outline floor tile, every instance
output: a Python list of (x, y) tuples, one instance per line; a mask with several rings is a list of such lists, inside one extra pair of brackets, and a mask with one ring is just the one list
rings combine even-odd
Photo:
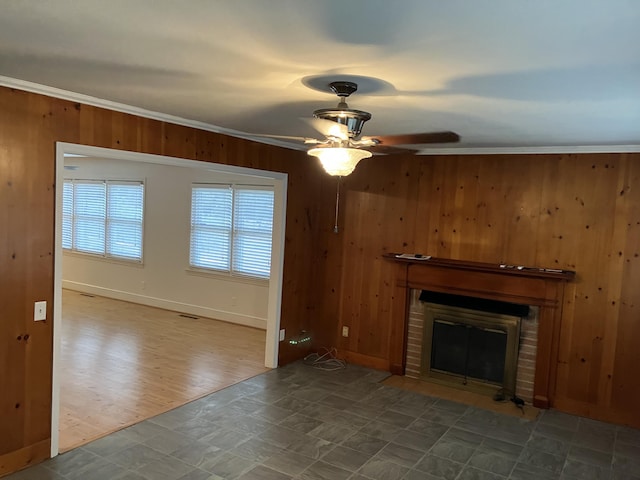
[(258, 465), (244, 474), (238, 479), (243, 480), (289, 480), (293, 477), (290, 476), (261, 465)]
[(241, 443), (251, 438), (251, 434), (227, 428), (219, 428), (214, 429), (211, 433), (201, 438), (200, 441), (223, 450), (227, 450), (235, 447)]
[(519, 462), (532, 466), (540, 468), (554, 475), (560, 474), (565, 461), (565, 456), (555, 455), (550, 453), (531, 449), (526, 446), (519, 458)]
[(558, 480), (560, 477), (560, 473), (555, 473), (540, 467), (528, 464), (517, 463), (510, 475), (509, 480)]
[(453, 461), (438, 457), (434, 455), (427, 454), (415, 467), (415, 469), (428, 473), (437, 478), (440, 478), (448, 480), (455, 480), (460, 472), (461, 472), (464, 465)]
[(408, 468), (412, 467), (424, 456), (424, 452), (405, 446), (393, 443), (390, 443), (376, 454), (375, 458), (382, 460), (389, 461)]
[(516, 463), (516, 458), (510, 458), (496, 453), (492, 453), (484, 451), (476, 451), (471, 457), (468, 462), (468, 465), (480, 470), (504, 476), (508, 476), (511, 472)]
[(143, 443), (145, 445), (164, 454), (170, 454), (186, 445), (195, 441), (191, 437), (175, 432), (166, 432), (151, 438)]
[(221, 449), (202, 441), (193, 441), (171, 452), (171, 455), (181, 461), (194, 467), (201, 467), (204, 463), (208, 462), (211, 458), (219, 456), (224, 451)]
[(256, 465), (256, 463), (228, 452), (216, 458), (212, 461), (204, 464), (202, 469), (210, 472), (226, 479), (237, 479)]
[(195, 469), (194, 467), (183, 462), (176, 458), (168, 456), (161, 459), (161, 460), (147, 464), (137, 469), (136, 472), (149, 480), (176, 480)]
[(309, 416), (298, 413), (295, 413), (279, 423), (280, 426), (303, 433), (307, 433), (311, 431), (324, 423), (320, 420), (316, 419)]
[(275, 445), (274, 444), (259, 438), (252, 438), (232, 449), (230, 452), (258, 463), (262, 463), (283, 450), (283, 448)]
[(83, 468), (103, 458), (82, 448), (79, 448), (60, 455), (48, 461), (45, 466), (49, 469), (54, 471), (60, 475), (65, 476), (73, 472)]
[(610, 467), (613, 459), (613, 454), (590, 449), (579, 446), (572, 445), (568, 453), (567, 457), (584, 463), (607, 468)]
[[(137, 442), (131, 438), (131, 436), (121, 431), (119, 431), (101, 438), (83, 446), (82, 448), (97, 455), (105, 457), (109, 455), (130, 447), (136, 444)], [(170, 434), (174, 432), (166, 431)]]
[(420, 433), (408, 430), (402, 430), (393, 440), (392, 442), (426, 452), (438, 441), (439, 437), (435, 436), (424, 435)]
[(562, 478), (573, 478), (583, 480), (606, 480), (610, 479), (611, 471), (611, 466), (601, 467), (568, 458), (565, 463), (562, 473)]
[(477, 469), (470, 466), (466, 466), (459, 475), (456, 480), (506, 480), (506, 477), (489, 472)]
[(399, 427), (404, 428), (408, 426), (414, 422), (415, 418), (411, 416), (407, 415), (391, 410), (386, 410), (379, 415), (376, 420), (393, 425)]
[(375, 480), (401, 480), (409, 470), (407, 467), (399, 465), (390, 461), (380, 458), (376, 456), (370, 460), (360, 469), (359, 473)]
[(360, 432), (373, 437), (381, 439), (387, 441), (392, 441), (403, 429), (387, 423), (381, 422), (377, 420), (373, 420), (367, 424), (359, 430)]
[(364, 465), (371, 457), (371, 455), (357, 451), (342, 445), (338, 445), (323, 457), (323, 461), (330, 464), (346, 470), (354, 472)]
[(291, 445), (286, 449), (288, 450), (316, 460), (321, 458), (335, 447), (335, 444), (326, 440), (313, 437), (307, 435), (303, 441)]
[(453, 442), (441, 438), (429, 451), (430, 454), (434, 455), (461, 463), (466, 463), (471, 457), (475, 451), (476, 447)]
[(351, 448), (366, 454), (373, 455), (383, 448), (389, 442), (358, 432), (341, 443), (346, 447)]
[(316, 461), (311, 458), (289, 451), (282, 451), (265, 461), (264, 465), (273, 469), (291, 476), (295, 476), (299, 474)]
[(322, 423), (318, 426), (309, 432), (309, 435), (327, 440), (334, 443), (338, 443), (356, 433), (356, 430), (352, 428), (335, 424)]
[(329, 464), (322, 461), (319, 461), (314, 463), (297, 477), (301, 480), (345, 480), (351, 476), (351, 472)]
[(422, 418), (431, 422), (447, 426), (453, 426), (457, 420), (462, 416), (456, 413), (452, 413), (447, 411), (434, 408), (429, 408), (422, 413), (421, 418)]

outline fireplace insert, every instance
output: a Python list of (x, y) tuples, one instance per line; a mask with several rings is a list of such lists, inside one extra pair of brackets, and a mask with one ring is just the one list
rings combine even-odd
[[(520, 334), (520, 316), (506, 314), (427, 302), (425, 306), (425, 317), (421, 372), (421, 376), (456, 386), (460, 386), (473, 390), (492, 392), (501, 389), (505, 396), (513, 396), (515, 392), (519, 338)], [(522, 314), (525, 310), (518, 310), (510, 313)]]

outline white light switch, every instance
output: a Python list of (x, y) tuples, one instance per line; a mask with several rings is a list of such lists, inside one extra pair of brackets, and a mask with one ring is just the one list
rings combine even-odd
[(34, 311), (34, 321), (39, 321), (46, 320), (46, 301), (37, 301), (39, 302), (35, 302)]
[(279, 334), (279, 341), (284, 341), (285, 337), (285, 329), (280, 329)]

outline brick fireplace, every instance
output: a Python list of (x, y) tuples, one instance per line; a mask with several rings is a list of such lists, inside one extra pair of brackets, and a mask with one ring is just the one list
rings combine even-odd
[(521, 267), (425, 257), (411, 258), (399, 258), (394, 254), (389, 254), (384, 257), (395, 263), (395, 282), (391, 308), (390, 367), (392, 373), (400, 375), (411, 374), (415, 369), (408, 360), (416, 354), (415, 329), (416, 320), (411, 307), (415, 291), (425, 290), (514, 303), (534, 307), (535, 317), (526, 319), (521, 324), (526, 337), (521, 344), (518, 365), (522, 364), (522, 371), (518, 373), (516, 392), (520, 392), (525, 400), (532, 400), (534, 405), (541, 408), (549, 408), (553, 402), (558, 352), (559, 333), (566, 284), (575, 277), (575, 272), (533, 267)]
[[(529, 403), (533, 403), (533, 391), (535, 368), (538, 322), (538, 308), (534, 307), (529, 309), (527, 315), (520, 318), (517, 341), (519, 346), (516, 362), (515, 387), (515, 395)], [(405, 373), (407, 377), (419, 379), (428, 375), (423, 370), (423, 358), (427, 349), (424, 344), (425, 334), (424, 328), (427, 315), (427, 307), (424, 301), (419, 300), (422, 290), (410, 289), (407, 329), (407, 341), (405, 363)], [(454, 384), (460, 382), (450, 382)]]

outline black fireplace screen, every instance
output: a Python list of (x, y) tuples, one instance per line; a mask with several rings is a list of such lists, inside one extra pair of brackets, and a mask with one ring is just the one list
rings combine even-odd
[(505, 360), (507, 345), (507, 333), (499, 330), (481, 328), (473, 326), (435, 320), (433, 326), (433, 334), (431, 354), (431, 369), (497, 384), (502, 386), (505, 370)]

